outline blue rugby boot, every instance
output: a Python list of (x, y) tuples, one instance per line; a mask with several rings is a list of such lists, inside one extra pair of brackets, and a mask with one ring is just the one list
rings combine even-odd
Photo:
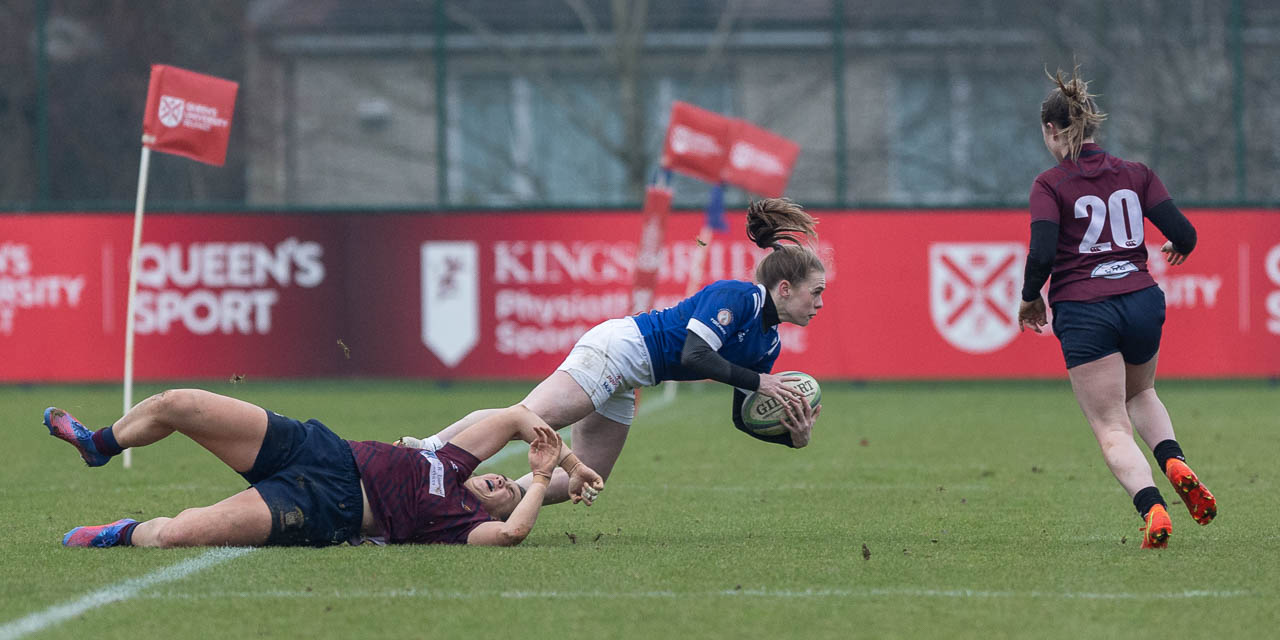
[(62, 545), (69, 547), (96, 547), (103, 548), (115, 546), (121, 543), (122, 533), (127, 526), (137, 524), (136, 520), (126, 518), (106, 525), (76, 527), (63, 536)]
[(44, 423), (51, 435), (71, 444), (78, 450), (82, 458), (88, 466), (95, 467), (104, 465), (112, 458), (98, 451), (92, 440), (92, 432), (84, 426), (68, 413), (54, 407), (48, 407), (44, 413)]

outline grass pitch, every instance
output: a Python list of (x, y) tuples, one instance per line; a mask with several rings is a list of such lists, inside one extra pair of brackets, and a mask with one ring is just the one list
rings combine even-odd
[[(207, 505), (244, 488), (241, 478), (181, 435), (135, 452), (135, 468), (87, 469), (69, 447), (47, 436), (39, 418), (44, 407), (57, 404), (96, 427), (118, 418), (121, 391), (113, 386), (0, 387), (0, 418), (8, 447), (0, 496), (0, 637), (435, 637), (586, 638), (1131, 637), (1153, 631), (1172, 636), (1265, 637), (1280, 627), (1280, 548), (1274, 523), (1280, 508), (1274, 462), (1280, 447), (1280, 388), (1269, 382), (1167, 382), (1158, 386), (1190, 462), (1219, 499), (1220, 516), (1207, 528), (1194, 524), (1163, 477), (1157, 479), (1174, 520), (1169, 550), (1140, 551), (1139, 521), (1126, 495), (1108, 472), (1065, 380), (1056, 382), (824, 385), (823, 415), (810, 447), (796, 451), (753, 441), (728, 422), (730, 392), (717, 384), (685, 384), (669, 405), (659, 389), (647, 392), (619, 464), (596, 507), (561, 505), (545, 509), (531, 538), (515, 549), (427, 547), (226, 550), (63, 549), (60, 536), (75, 525), (174, 514), (185, 507)], [(345, 438), (390, 440), (405, 434), (423, 435), (473, 409), (516, 403), (531, 385), (361, 381), (207, 384), (205, 386), (301, 419), (318, 417)], [(516, 448), (484, 469), (519, 475), (528, 465)]]

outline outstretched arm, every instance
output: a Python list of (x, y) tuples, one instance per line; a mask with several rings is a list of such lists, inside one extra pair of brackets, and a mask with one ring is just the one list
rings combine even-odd
[(495, 521), (483, 523), (472, 530), (468, 536), (467, 543), (475, 545), (512, 546), (519, 544), (528, 536), (534, 526), (563, 443), (559, 435), (544, 423), (533, 427), (535, 436), (530, 444), (529, 461), (534, 480), (520, 502), (504, 523)]

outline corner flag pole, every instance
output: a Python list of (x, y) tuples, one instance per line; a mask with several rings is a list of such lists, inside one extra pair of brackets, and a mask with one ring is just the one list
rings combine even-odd
[[(123, 410), (126, 414), (132, 407), (133, 384), (135, 301), (137, 288), (138, 256), (140, 245), (151, 149), (144, 144), (141, 151), (141, 155), (130, 259), (125, 342)], [(122, 456), (123, 467), (127, 469), (132, 467), (131, 449), (125, 449)]]

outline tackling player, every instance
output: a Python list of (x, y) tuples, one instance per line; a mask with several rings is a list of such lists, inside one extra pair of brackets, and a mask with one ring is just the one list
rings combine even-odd
[[(759, 439), (796, 448), (806, 446), (821, 406), (810, 408), (800, 395), (784, 383), (799, 379), (769, 374), (782, 348), (777, 326), (783, 321), (805, 327), (818, 314), (826, 286), (825, 268), (819, 256), (802, 241), (816, 238), (815, 221), (801, 206), (782, 197), (752, 202), (747, 211), (747, 236), (761, 248), (773, 249), (756, 267), (756, 282), (721, 279), (672, 307), (603, 322), (583, 335), (557, 370), (537, 386), (522, 402), (554, 428), (572, 425), (572, 441), (580, 459), (607, 479), (622, 449), (635, 414), (635, 389), (671, 380), (713, 380), (733, 386), (733, 422), (739, 429)], [(780, 399), (788, 411), (783, 421), (789, 432), (772, 437), (750, 432), (742, 422), (740, 409), (748, 391)], [(474, 412), (429, 439), (402, 437), (398, 444), (429, 449), (438, 447), (494, 409)], [(562, 502), (578, 491), (567, 474), (556, 473), (547, 494), (547, 502)], [(532, 478), (526, 475), (519, 483), (526, 485)]]
[[(49, 407), (43, 417), (50, 434), (75, 446), (88, 466), (102, 466), (125, 448), (145, 446), (177, 432), (193, 439), (246, 479), (252, 486), (211, 506), (186, 509), (173, 518), (163, 517), (141, 522), (126, 518), (107, 525), (77, 527), (64, 535), (63, 545), (82, 547), (136, 546), (169, 547), (220, 545), (245, 546), (319, 546), (361, 542), (413, 544), (441, 543), (512, 546), (521, 543), (534, 526), (553, 469), (558, 463), (584, 492), (574, 497), (589, 504), (604, 482), (565, 447), (558, 434), (530, 411), (519, 405), (501, 410), (458, 434), (449, 445), (432, 452), (398, 448), (385, 443), (344, 441), (317, 420), (297, 421), (239, 400), (201, 390), (168, 390), (144, 400), (113, 425), (91, 432), (63, 410)], [(532, 479), (526, 490), (497, 473), (472, 476), (473, 469), (515, 437), (531, 443), (529, 457)]]
[(1186, 464), (1166, 409), (1153, 388), (1165, 310), (1164, 294), (1147, 271), (1147, 251), (1144, 242), (1144, 215), (1168, 240), (1161, 249), (1168, 264), (1181, 265), (1197, 243), (1196, 230), (1174, 204), (1162, 182), (1147, 166), (1110, 155), (1094, 142), (1094, 135), (1103, 117), (1076, 68), (1069, 79), (1059, 70), (1040, 111), (1045, 145), (1059, 164), (1037, 176), (1030, 193), (1031, 233), (1018, 325), (1038, 332), (1046, 322), (1046, 306), (1039, 290), (1052, 273), (1048, 297), (1053, 310), (1053, 331), (1060, 341), (1072, 388), (1101, 448), (1106, 464), (1130, 496), (1144, 523), (1143, 548), (1164, 548), (1172, 529), (1165, 502), (1153, 483), (1151, 469), (1132, 435), (1135, 427), (1195, 520), (1206, 525), (1216, 516), (1216, 500)]

